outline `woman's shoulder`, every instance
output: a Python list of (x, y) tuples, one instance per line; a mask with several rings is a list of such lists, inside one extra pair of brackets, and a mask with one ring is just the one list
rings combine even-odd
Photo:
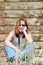
[(14, 33), (14, 30), (11, 30), (10, 33)]
[(10, 35), (14, 34), (14, 30), (11, 30), (9, 34), (12, 34)]

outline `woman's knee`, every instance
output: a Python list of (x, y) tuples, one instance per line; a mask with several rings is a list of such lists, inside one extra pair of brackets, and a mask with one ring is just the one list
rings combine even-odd
[(26, 46), (26, 49), (30, 51), (34, 51), (35, 48), (34, 44), (30, 44)]

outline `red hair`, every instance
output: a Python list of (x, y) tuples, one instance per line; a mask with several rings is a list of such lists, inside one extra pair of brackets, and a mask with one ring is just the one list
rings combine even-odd
[(27, 19), (26, 21), (26, 16), (24, 15), (22, 15), (19, 20), (16, 21), (15, 32), (17, 34), (19, 34), (19, 29), (18, 25), (22, 19), (24, 21), (27, 28), (26, 32), (28, 33), (30, 30), (28, 26)]

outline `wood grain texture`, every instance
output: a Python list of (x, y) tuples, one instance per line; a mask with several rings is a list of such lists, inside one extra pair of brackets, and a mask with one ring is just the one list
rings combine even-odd
[[(42, 48), (43, 50), (43, 42), (34, 42), (35, 48), (37, 50)], [(0, 50), (4, 50), (4, 42), (2, 41), (0, 41)]]
[[(42, 42), (43, 40), (43, 34), (32, 34), (32, 35), (34, 42), (40, 42), (38, 41)], [(0, 34), (0, 42), (3, 41), (4, 42), (6, 38), (8, 35), (9, 34)]]
[[(0, 33), (8, 33), (12, 30), (14, 30), (15, 26), (11, 25), (0, 25)], [(33, 25), (35, 26), (29, 26), (31, 32), (34, 33), (43, 33), (43, 26), (38, 25), (40, 26), (35, 25), (37, 26)]]
[(4, 0), (0, 0), (0, 4), (2, 2), (4, 2)]
[(43, 0), (4, 0), (7, 2), (34, 2), (43, 1)]
[(0, 10), (4, 10), (5, 6), (4, 8), (4, 3), (0, 3)]
[[(0, 25), (8, 25), (8, 26), (12, 25), (12, 26), (16, 25), (16, 21), (20, 18), (0, 18)], [(27, 20), (28, 25), (34, 25), (32, 26), (37, 25), (37, 26), (40, 25), (40, 26), (43, 25), (43, 18), (26, 18)]]
[(23, 14), (27, 16), (25, 17), (42, 17), (43, 15), (43, 10), (5, 10), (4, 13), (5, 13), (5, 17), (19, 17)]
[(5, 9), (9, 9), (13, 10), (11, 9), (21, 10), (19, 9), (23, 10), (21, 9), (25, 10), (30, 9), (30, 10), (35, 9), (33, 10), (43, 9), (43, 2), (15, 2), (11, 3), (13, 2), (9, 3), (11, 2), (6, 3), (8, 2), (4, 3), (5, 7)]
[[(14, 30), (16, 23), (16, 22), (20, 17), (22, 14), (26, 15), (27, 22), (31, 31), (34, 42), (35, 48), (35, 55), (38, 56), (38, 54), (41, 48), (43, 49), (43, 0), (0, 0), (0, 61), (2, 57), (3, 59), (2, 58), (2, 62), (4, 58), (6, 58), (4, 52), (4, 42), (6, 38), (12, 29), (13, 30)], [(0, 63), (0, 65), (2, 65), (2, 63)], [(43, 52), (42, 55), (43, 57)], [(4, 63), (3, 65), (5, 65)], [(7, 59), (5, 59), (5, 60), (6, 60)]]

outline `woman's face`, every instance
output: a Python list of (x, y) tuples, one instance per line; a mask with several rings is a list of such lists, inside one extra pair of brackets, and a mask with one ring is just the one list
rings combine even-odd
[(19, 24), (19, 31), (22, 32), (23, 32), (23, 30), (25, 26), (25, 23), (22, 19)]

